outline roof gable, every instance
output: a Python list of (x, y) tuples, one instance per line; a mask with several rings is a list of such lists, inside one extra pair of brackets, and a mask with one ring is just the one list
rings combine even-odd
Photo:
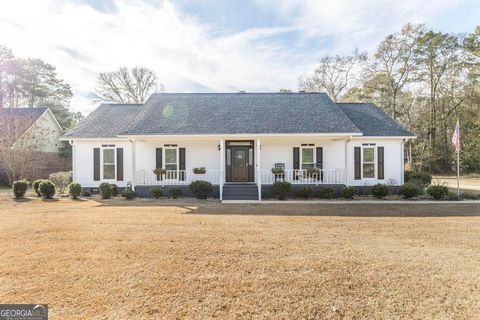
[(14, 135), (16, 136), (15, 140), (21, 136), (49, 109), (45, 108), (0, 108), (0, 134), (5, 131), (8, 131), (10, 135)]

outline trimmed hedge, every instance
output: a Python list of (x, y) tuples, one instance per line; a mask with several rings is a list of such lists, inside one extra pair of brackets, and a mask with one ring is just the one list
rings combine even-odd
[(177, 199), (181, 194), (182, 196), (182, 190), (178, 188), (174, 187), (173, 187), (171, 188), (170, 188), (169, 192), (171, 196), (173, 199)]
[(342, 196), (347, 199), (353, 199), (353, 198), (357, 192), (357, 190), (356, 188), (352, 186), (347, 186), (349, 187), (345, 187), (342, 191)]
[(418, 184), (420, 183), (423, 187), (424, 188), (428, 187), (431, 183), (432, 181), (432, 177), (429, 173), (421, 171), (406, 171), (404, 176), (405, 178), (405, 183), (410, 182), (415, 182), (413, 183)]
[(190, 191), (194, 194), (197, 199), (207, 199), (208, 195), (213, 191), (213, 187), (211, 183), (207, 181), (197, 180), (191, 183), (189, 187)]
[(69, 194), (72, 199), (76, 199), (80, 196), (82, 192), (82, 188), (80, 184), (75, 182), (71, 182), (68, 186)]
[(121, 195), (127, 200), (132, 200), (136, 198), (136, 192), (134, 191), (129, 187), (123, 191)]
[(42, 196), (46, 199), (52, 199), (56, 192), (56, 187), (54, 183), (48, 180), (45, 180), (41, 182), (39, 186), (39, 191)]
[(154, 198), (158, 199), (162, 197), (163, 195), (163, 193), (161, 189), (157, 187), (155, 187), (150, 190), (150, 193)]
[(284, 181), (276, 181), (272, 186), (273, 191), (276, 196), (278, 200), (285, 200), (287, 196), (291, 191), (292, 190), (292, 186), (291, 183)]
[(406, 199), (410, 199), (414, 197), (417, 197), (422, 194), (422, 190), (415, 184), (411, 183), (407, 183), (403, 185), (402, 185), (399, 190), (399, 194), (404, 198)]
[(108, 183), (101, 183), (99, 186), (99, 190), (100, 194), (103, 199), (109, 199), (112, 197), (113, 191), (112, 185)]
[(390, 190), (388, 186), (385, 184), (377, 184), (372, 187), (371, 191), (374, 196), (379, 199), (383, 198), (389, 195), (390, 194)]
[(329, 187), (324, 187), (320, 189), (320, 197), (324, 199), (333, 199), (335, 196), (335, 190), (333, 188)]
[(12, 188), (13, 193), (15, 197), (15, 198), (20, 199), (18, 198), (23, 198), (28, 188), (28, 182), (24, 179), (22, 179), (14, 182)]
[(308, 186), (305, 186), (303, 187), (297, 191), (297, 196), (303, 198), (303, 199), (307, 199), (311, 197), (313, 193), (313, 192), (312, 188)]
[(427, 194), (436, 200), (440, 200), (447, 197), (449, 193), (449, 191), (447, 187), (442, 185), (432, 185), (427, 188)]
[(41, 182), (45, 181), (45, 179), (39, 179), (35, 180), (32, 184), (32, 186), (34, 190), (38, 197), (42, 196), (41, 195), (39, 191), (39, 186)]

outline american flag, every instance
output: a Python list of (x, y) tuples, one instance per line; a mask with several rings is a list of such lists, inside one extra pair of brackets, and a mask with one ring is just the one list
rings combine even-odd
[(457, 120), (457, 121), (454, 133), (452, 139), (452, 144), (454, 147), (456, 152), (459, 153), (461, 148), (460, 143), (460, 133), (459, 120)]

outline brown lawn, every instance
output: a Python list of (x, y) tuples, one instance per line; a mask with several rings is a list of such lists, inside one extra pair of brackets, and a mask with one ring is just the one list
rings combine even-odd
[(81, 201), (62, 200), (49, 202), (33, 199), (18, 203), (6, 198), (0, 200), (0, 303), (49, 303), (50, 319), (86, 319), (90, 318), (125, 319), (225, 318), (286, 319), (478, 319), (480, 314), (480, 204), (393, 205), (318, 205), (221, 205), (214, 202), (183, 204), (169, 201), (165, 206), (158, 206), (161, 202), (141, 200)]

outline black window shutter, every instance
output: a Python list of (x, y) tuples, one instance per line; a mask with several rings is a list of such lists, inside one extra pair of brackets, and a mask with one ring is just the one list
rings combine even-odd
[(123, 181), (124, 177), (124, 165), (123, 152), (123, 148), (117, 148), (117, 181)]
[[(323, 170), (323, 147), (317, 147), (316, 150), (316, 167), (321, 170)], [(323, 171), (320, 171), (320, 175), (318, 175), (317, 180), (322, 180), (323, 182)]]
[(293, 150), (293, 169), (300, 169), (300, 151), (298, 147), (294, 147)]
[(360, 180), (361, 178), (361, 148), (359, 147), (354, 147), (354, 165), (355, 171), (354, 176), (355, 180)]
[(100, 148), (94, 148), (93, 151), (93, 180), (96, 181), (100, 181)]
[[(300, 169), (300, 148), (296, 147), (294, 147), (293, 150), (293, 169)], [(299, 177), (298, 177), (297, 173), (294, 172), (293, 174), (293, 178), (294, 180), (298, 180)]]
[[(162, 148), (156, 148), (156, 163), (155, 161), (156, 168), (163, 168), (162, 163), (163, 163), (162, 158)], [(157, 181), (163, 180), (161, 175), (157, 175)]]
[(377, 167), (378, 175), (378, 179), (384, 179), (384, 147), (378, 147), (377, 150), (378, 156), (377, 163), (378, 169)]
[[(186, 170), (186, 161), (185, 148), (179, 148), (179, 170)], [(184, 171), (180, 172), (179, 173), (179, 180), (181, 181), (185, 181), (185, 178), (186, 172)]]

